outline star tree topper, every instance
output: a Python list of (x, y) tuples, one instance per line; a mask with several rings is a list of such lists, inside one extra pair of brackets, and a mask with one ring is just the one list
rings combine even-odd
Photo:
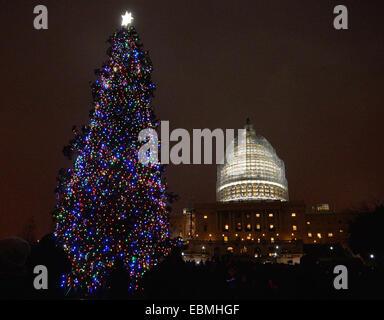
[(126, 12), (123, 16), (122, 14), (122, 26), (123, 26), (127, 27), (130, 23), (131, 24), (133, 19), (132, 14), (127, 11)]

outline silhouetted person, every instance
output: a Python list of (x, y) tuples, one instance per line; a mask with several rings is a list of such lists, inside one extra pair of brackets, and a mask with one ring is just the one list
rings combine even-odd
[[(33, 293), (31, 298), (49, 298), (56, 299), (65, 297), (66, 291), (60, 286), (63, 279), (63, 276), (71, 271), (71, 264), (65, 252), (60, 246), (56, 244), (56, 240), (53, 234), (46, 234), (32, 249), (31, 255), (28, 261), (29, 269), (29, 273), (31, 277), (30, 285)], [(33, 288), (33, 279), (36, 275), (32, 274), (36, 265), (44, 265), (48, 270), (48, 290), (37, 290)]]
[(130, 277), (129, 273), (126, 269), (122, 260), (118, 259), (115, 263), (114, 269), (112, 271), (110, 275), (110, 288), (109, 297), (112, 299), (126, 299), (130, 297), (129, 289), (130, 283)]

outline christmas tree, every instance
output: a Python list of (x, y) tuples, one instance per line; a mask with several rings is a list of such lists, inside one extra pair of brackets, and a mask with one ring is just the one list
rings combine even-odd
[(127, 13), (123, 18), (123, 26), (109, 38), (108, 59), (96, 73), (97, 79), (92, 85), (93, 106), (90, 115), (90, 123), (81, 130), (73, 129), (75, 136), (70, 145), (64, 148), (64, 153), (73, 161), (73, 169), (60, 170), (57, 189), (58, 203), (53, 214), (55, 222), (55, 235), (59, 244), (63, 246), (72, 263), (72, 272), (63, 277), (62, 286), (90, 293), (106, 286), (108, 276), (118, 261), (130, 273), (131, 289), (138, 289), (141, 276), (159, 261), (169, 251), (169, 240), (166, 185), (163, 175), (163, 167), (157, 163), (141, 164), (137, 154), (143, 142), (138, 141), (139, 131), (148, 128), (156, 129), (158, 125), (155, 119), (151, 103), (155, 87), (151, 80), (152, 64), (147, 52), (143, 50), (135, 28), (129, 25), (132, 17)]

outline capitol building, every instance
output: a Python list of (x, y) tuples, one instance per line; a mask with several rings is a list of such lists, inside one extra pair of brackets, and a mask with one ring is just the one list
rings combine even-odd
[(247, 118), (245, 142), (239, 146), (235, 146), (234, 151), (234, 155), (223, 165), (218, 165), (217, 184), (217, 201), (221, 202), (236, 201), (269, 200), (275, 200), (288, 201), (288, 184), (285, 175), (285, 169), (284, 162), (277, 156), (276, 152), (269, 142), (263, 136), (258, 136)]
[(351, 219), (351, 214), (333, 212), (327, 204), (321, 204), (307, 210), (305, 203), (289, 201), (288, 184), (285, 174), (285, 165), (267, 139), (257, 134), (248, 119), (245, 126), (245, 142), (234, 146), (233, 156), (217, 167), (216, 202), (212, 203), (196, 203), (190, 208), (185, 208), (182, 213), (171, 218), (171, 230), (174, 236), (179, 236), (183, 240), (185, 249), (183, 253), (185, 260), (205, 261), (214, 257), (229, 254), (243, 256), (262, 261), (285, 263), (299, 263), (307, 245), (331, 245), (338, 244), (344, 246), (347, 240), (349, 223)]

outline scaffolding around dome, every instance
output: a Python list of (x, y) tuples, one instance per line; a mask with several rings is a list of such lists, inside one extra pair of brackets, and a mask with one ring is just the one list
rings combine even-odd
[(217, 172), (217, 180), (216, 197), (218, 202), (235, 201), (270, 200), (277, 200), (286, 201), (289, 199), (288, 194), (288, 183), (285, 176), (285, 167), (284, 163), (277, 155), (275, 150), (265, 137), (258, 136), (247, 118), (245, 143), (238, 145), (234, 143), (234, 152), (233, 156), (226, 160), (225, 165), (218, 165)]

